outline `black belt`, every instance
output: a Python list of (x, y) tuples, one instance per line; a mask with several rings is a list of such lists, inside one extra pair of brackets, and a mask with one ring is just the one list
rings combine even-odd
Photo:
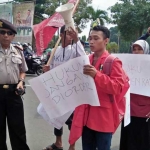
[(0, 89), (15, 89), (17, 86), (17, 84), (0, 84)]

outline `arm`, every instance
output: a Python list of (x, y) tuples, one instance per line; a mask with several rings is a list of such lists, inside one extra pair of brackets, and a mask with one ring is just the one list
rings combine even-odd
[(24, 81), (26, 74), (22, 72), (21, 72), (19, 77), (19, 81), (17, 87), (17, 89), (22, 88), (20, 89), (24, 89), (23, 84), (24, 86)]
[(138, 38), (138, 40), (146, 40), (150, 35), (150, 27), (149, 27), (146, 34), (145, 34)]
[(68, 33), (71, 37), (74, 43), (72, 47), (73, 51), (74, 50), (77, 57), (79, 56), (86, 55), (84, 48), (80, 41), (78, 37), (78, 32), (71, 28), (69, 29), (71, 30), (67, 31)]
[(23, 83), (26, 75), (25, 72), (28, 71), (28, 67), (27, 67), (25, 59), (22, 51), (20, 51), (20, 52), (22, 59), (22, 64), (18, 67), (20, 67), (20, 71), (19, 80), (20, 80), (17, 86), (18, 90), (19, 88), (23, 89)]
[[(43, 66), (43, 71), (44, 73), (50, 71), (48, 70), (53, 69), (54, 65), (54, 61), (55, 53), (50, 63), (50, 65), (47, 64)], [(51, 58), (49, 57), (50, 58), (46, 61), (49, 62), (47, 61)], [(53, 49), (51, 52), (52, 54)], [(58, 48), (57, 49), (58, 51)]]
[(149, 33), (147, 33), (138, 38), (138, 40), (145, 40), (150, 36)]

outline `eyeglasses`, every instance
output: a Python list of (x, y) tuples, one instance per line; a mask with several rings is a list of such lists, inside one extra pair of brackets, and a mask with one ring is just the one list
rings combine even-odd
[(8, 36), (13, 35), (15, 34), (11, 31), (0, 30), (0, 34), (3, 35), (5, 35), (7, 32), (7, 35), (10, 35)]

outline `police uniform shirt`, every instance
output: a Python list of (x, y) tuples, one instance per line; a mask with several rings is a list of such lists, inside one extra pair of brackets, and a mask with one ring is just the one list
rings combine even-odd
[(18, 81), (20, 77), (20, 73), (23, 73), (27, 71), (28, 70), (25, 60), (23, 56), (23, 52), (19, 50), (18, 50), (11, 45), (13, 44), (10, 44), (10, 48), (6, 50), (3, 49), (1, 45), (0, 46), (0, 84), (14, 84), (18, 83)]
[[(66, 62), (71, 59), (74, 58), (78, 57), (79, 56), (86, 55), (84, 50), (83, 46), (79, 40), (78, 42), (72, 45), (68, 45), (68, 46), (64, 48), (61, 46), (58, 47), (54, 55), (53, 59), (51, 63), (50, 68), (51, 69), (55, 68), (55, 67), (60, 65), (65, 62)], [(65, 49), (65, 54), (63, 59), (63, 52)]]

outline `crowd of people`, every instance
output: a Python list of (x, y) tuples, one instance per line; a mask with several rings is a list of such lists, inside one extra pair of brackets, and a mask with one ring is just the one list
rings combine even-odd
[[(90, 64), (83, 66), (83, 72), (84, 74), (92, 77), (95, 83), (98, 96), (101, 106), (92, 106), (85, 104), (77, 107), (72, 115), (68, 119), (66, 122), (70, 131), (69, 142), (70, 143), (69, 150), (75, 150), (75, 144), (79, 137), (82, 137), (82, 150), (110, 150), (112, 137), (120, 122), (119, 123), (114, 113), (118, 113), (117, 108), (125, 102), (124, 95), (121, 93), (126, 93), (129, 87), (128, 80), (129, 82), (129, 78), (125, 73), (122, 66), (122, 62), (118, 58), (110, 57), (111, 56), (106, 49), (106, 45), (108, 44), (110, 36), (110, 31), (104, 26), (97, 25), (90, 29), (89, 38), (89, 43), (92, 54), (89, 56)], [(23, 52), (16, 48), (11, 43), (17, 32), (15, 27), (9, 22), (3, 19), (0, 19), (0, 150), (7, 150), (6, 139), (6, 119), (8, 127), (12, 150), (28, 150), (30, 149), (26, 142), (26, 133), (24, 121), (24, 116), (23, 103), (21, 97), (20, 91), (24, 90), (25, 72), (28, 70)], [(124, 128), (122, 119), (120, 143), (120, 150), (150, 150), (150, 97), (138, 95), (131, 93), (131, 123)], [(84, 48), (78, 37), (77, 32), (72, 28), (66, 31), (64, 26), (60, 29), (61, 45), (57, 48), (50, 66), (44, 66), (43, 70), (46, 72), (66, 62), (71, 59), (81, 56), (86, 55)], [(149, 44), (145, 41), (150, 35), (150, 28), (148, 28), (148, 32), (132, 44), (131, 49), (133, 54), (149, 54)], [(62, 136), (63, 134), (63, 127), (59, 130), (55, 128), (54, 133), (56, 137), (56, 141), (42, 149), (44, 150), (63, 150)], [(108, 58), (112, 60), (110, 72), (105, 72), (105, 64)], [(125, 105), (122, 106), (122, 112), (125, 112)], [(118, 95), (123, 95), (118, 97)]]

